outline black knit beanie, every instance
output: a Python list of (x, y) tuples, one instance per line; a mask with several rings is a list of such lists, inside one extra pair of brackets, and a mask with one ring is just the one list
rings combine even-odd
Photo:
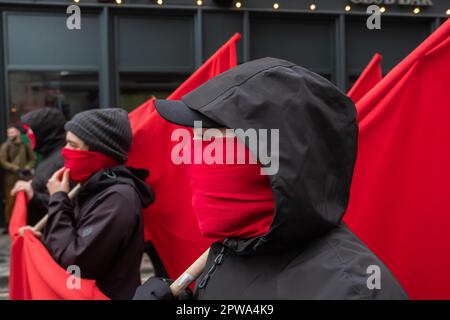
[(128, 152), (132, 143), (132, 133), (127, 112), (118, 108), (110, 108), (108, 109), (97, 109), (85, 111), (77, 114), (70, 121), (66, 123), (65, 127), (66, 131), (70, 131), (74, 134), (89, 146), (89, 150), (99, 152), (109, 156), (121, 163), (127, 162)]

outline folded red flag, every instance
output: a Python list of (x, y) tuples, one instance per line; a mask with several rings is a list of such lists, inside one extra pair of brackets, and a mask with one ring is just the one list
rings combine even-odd
[(27, 200), (25, 192), (21, 191), (21, 192), (17, 193), (15, 202), (9, 226), (9, 233), (11, 240), (14, 240), (18, 233), (19, 228), (25, 226), (27, 218)]
[(450, 83), (450, 20), (448, 20), (395, 68), (367, 94), (358, 102), (358, 114), (360, 129), (358, 152), (349, 205), (345, 219), (351, 228), (386, 264), (399, 280), (412, 299), (450, 299), (450, 278), (446, 276), (450, 268), (450, 199), (450, 127), (447, 122), (450, 117), (449, 87)]
[(382, 74), (381, 63), (382, 57), (377, 52), (371, 60), (359, 77), (350, 90), (347, 95), (356, 103), (376, 85), (382, 78)]
[[(180, 127), (170, 123), (159, 116), (154, 107), (154, 100), (149, 100), (129, 114), (133, 132), (133, 144), (129, 156), (128, 165), (138, 168), (146, 168), (151, 172), (147, 181), (155, 191), (156, 199), (154, 203), (144, 211), (144, 221), (147, 234), (147, 239), (151, 239), (170, 277), (175, 278), (179, 275), (206, 250), (210, 243), (201, 236), (196, 217), (192, 209), (190, 183), (184, 166), (172, 163), (170, 159), (173, 146), (177, 144), (177, 141), (171, 142), (171, 135), (174, 130)], [(226, 43), (172, 94), (168, 99), (179, 99), (185, 94), (199, 86), (215, 76), (237, 65), (235, 43), (240, 39), (240, 35), (236, 34)]]
[[(30, 231), (26, 231), (23, 237), (17, 236), (17, 231), (19, 227), (26, 225), (26, 198), (23, 193), (19, 193), (16, 199), (13, 216), (18, 221), (24, 217), (22, 223), (10, 228), (10, 232), (13, 237), (13, 243), (11, 248), (10, 265), (9, 294), (11, 300), (104, 300), (108, 299), (96, 286), (94, 280), (80, 279), (81, 278), (74, 279), (73, 275), (68, 273), (55, 262), (48, 252), (44, 245)], [(77, 287), (71, 286), (71, 284), (80, 284)]]

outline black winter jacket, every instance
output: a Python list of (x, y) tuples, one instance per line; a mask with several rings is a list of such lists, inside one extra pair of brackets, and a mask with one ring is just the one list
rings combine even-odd
[(79, 266), (81, 271), (81, 277), (95, 280), (100, 290), (111, 299), (130, 299), (140, 284), (140, 266), (144, 245), (142, 210), (153, 202), (153, 195), (148, 185), (144, 182), (147, 176), (147, 172), (143, 170), (137, 170), (121, 166), (117, 166), (96, 173), (84, 183), (77, 196), (73, 202), (69, 200), (66, 193), (62, 192), (56, 193), (50, 197), (48, 222), (44, 231), (44, 243), (52, 256), (64, 269), (73, 264)]
[(33, 226), (47, 213), (48, 208), (49, 196), (46, 185), (51, 176), (59, 169), (64, 166), (64, 161), (61, 152), (65, 142), (61, 141), (57, 147), (49, 154), (42, 155), (41, 161), (35, 172), (35, 174), (32, 180), (32, 186), (34, 193), (33, 198), (29, 201), (27, 206), (28, 210), (27, 215), (27, 224)]
[(28, 204), (27, 221), (27, 225), (34, 225), (47, 213), (49, 197), (46, 186), (49, 178), (59, 169), (64, 166), (64, 160), (62, 156), (61, 151), (65, 144), (65, 131), (64, 129), (65, 119), (62, 113), (57, 108), (43, 108), (25, 114), (21, 119), (21, 121), (31, 127), (35, 135), (36, 141), (35, 151), (40, 153), (41, 160), (36, 169), (35, 174), (32, 180), (32, 187), (35, 194)]

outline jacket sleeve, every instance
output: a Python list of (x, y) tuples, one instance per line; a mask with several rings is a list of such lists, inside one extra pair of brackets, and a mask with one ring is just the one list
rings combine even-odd
[(37, 212), (41, 213), (41, 215), (45, 214), (47, 212), (49, 199), (50, 197), (48, 193), (40, 192), (36, 192), (33, 187), (34, 192), (33, 194), (33, 198), (29, 201), (27, 205), (28, 209), (34, 211), (32, 212)]
[(170, 288), (170, 286), (173, 282), (172, 280), (156, 277), (150, 277), (146, 282), (137, 288), (133, 298), (133, 300), (195, 300), (192, 292), (189, 287), (185, 289), (177, 296), (179, 297), (174, 297)]
[(65, 192), (58, 192), (50, 197), (49, 206), (49, 215), (44, 234), (44, 243), (54, 259), (65, 269), (70, 265), (79, 265), (82, 278), (95, 278), (105, 270), (114, 259), (115, 255), (120, 254), (120, 248), (126, 237), (135, 227), (132, 202), (118, 192), (112, 192), (97, 200), (90, 211), (82, 213), (80, 220), (75, 223), (74, 206)]
[(0, 163), (2, 167), (6, 170), (11, 171), (15, 171), (19, 169), (19, 167), (11, 162), (8, 161), (7, 156), (7, 144), (5, 143), (1, 145), (0, 150)]

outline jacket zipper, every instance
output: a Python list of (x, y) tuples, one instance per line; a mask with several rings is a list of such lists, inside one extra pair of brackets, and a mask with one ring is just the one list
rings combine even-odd
[(215, 259), (213, 264), (202, 279), (198, 285), (198, 289), (204, 289), (212, 276), (212, 275), (219, 265), (221, 265), (223, 261), (225, 253), (225, 249), (226, 247), (222, 245), (222, 247), (219, 253)]

